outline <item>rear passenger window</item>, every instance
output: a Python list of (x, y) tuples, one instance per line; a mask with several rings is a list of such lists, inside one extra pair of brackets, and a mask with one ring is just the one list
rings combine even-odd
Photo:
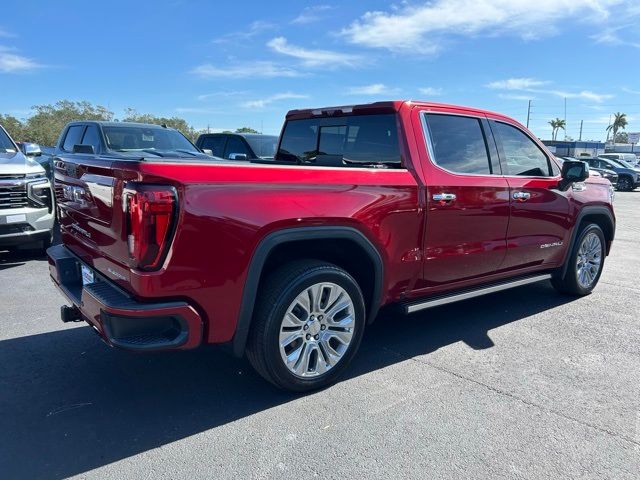
[(482, 128), (480, 119), (471, 117), (435, 114), (425, 114), (431, 146), (431, 151), (434, 163), (447, 170), (455, 173), (472, 174), (492, 174), (491, 170), (488, 152)]
[(93, 125), (88, 125), (83, 137), (82, 142), (83, 145), (92, 145), (94, 149), (94, 153), (98, 153), (99, 149), (100, 141), (99, 136), (99, 132), (97, 127)]
[(326, 166), (400, 168), (401, 164), (396, 118), (395, 114), (382, 114), (378, 115), (360, 115), (288, 121), (283, 132), (281, 144), (275, 160)]
[(73, 151), (73, 146), (77, 144), (81, 144), (81, 139), (83, 131), (85, 127), (84, 125), (74, 125), (69, 128), (65, 137), (63, 145), (63, 149), (66, 151), (71, 152)]
[(202, 143), (200, 147), (202, 149), (207, 149), (211, 150), (213, 155), (222, 158), (224, 153), (224, 148), (226, 137), (224, 136), (214, 136), (212, 137), (204, 137)]
[(498, 136), (502, 149), (504, 165), (507, 175), (518, 176), (550, 176), (551, 172), (548, 158), (536, 144), (524, 133), (520, 130), (510, 125), (499, 122), (493, 122), (494, 133)]

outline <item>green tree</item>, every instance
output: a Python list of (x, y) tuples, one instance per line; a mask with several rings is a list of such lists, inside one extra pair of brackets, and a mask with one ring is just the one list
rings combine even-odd
[(243, 127), (236, 129), (236, 133), (255, 133), (253, 134), (261, 133), (256, 130), (252, 128), (248, 127)]
[(552, 140), (556, 141), (559, 129), (561, 129), (565, 130), (566, 124), (565, 120), (558, 118), (557, 118), (547, 122), (551, 125), (552, 129)]
[(614, 143), (629, 143), (628, 134), (625, 132), (619, 132), (621, 133), (617, 133), (614, 139)]
[(626, 128), (628, 121), (627, 123), (626, 113), (616, 112), (614, 115), (614, 120), (606, 129), (607, 133), (612, 132), (614, 141), (616, 139), (618, 131)]
[(67, 100), (63, 100), (51, 105), (38, 105), (33, 107), (34, 113), (27, 121), (25, 127), (24, 136), (29, 140), (44, 145), (54, 145), (59, 135), (66, 124), (71, 121), (78, 120), (102, 120), (106, 121), (113, 120), (113, 113), (105, 107), (98, 105), (94, 105), (86, 101), (76, 102)]
[(131, 108), (127, 108), (125, 111), (125, 117), (121, 120), (127, 122), (144, 123), (162, 125), (179, 130), (181, 132), (192, 141), (195, 141), (199, 132), (194, 129), (186, 120), (178, 117), (161, 117), (150, 114), (142, 114)]
[(28, 140), (25, 136), (25, 126), (20, 120), (13, 116), (0, 114), (0, 123), (6, 130), (9, 134), (15, 141), (19, 141)]

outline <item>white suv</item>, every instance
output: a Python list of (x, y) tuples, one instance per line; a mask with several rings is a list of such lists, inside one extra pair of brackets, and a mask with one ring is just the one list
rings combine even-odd
[(44, 169), (40, 164), (22, 153), (3, 127), (0, 124), (0, 249), (27, 248), (35, 248), (40, 247), (46, 249), (51, 244), (55, 217), (53, 209), (54, 205), (53, 189)]

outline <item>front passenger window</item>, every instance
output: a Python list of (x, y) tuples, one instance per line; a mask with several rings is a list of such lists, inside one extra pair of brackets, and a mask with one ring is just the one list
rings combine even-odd
[(510, 125), (494, 121), (492, 125), (500, 141), (504, 163), (503, 168), (506, 167), (506, 174), (513, 176), (531, 176), (546, 177), (551, 175), (550, 167), (548, 158), (538, 146), (524, 133), (520, 130)]

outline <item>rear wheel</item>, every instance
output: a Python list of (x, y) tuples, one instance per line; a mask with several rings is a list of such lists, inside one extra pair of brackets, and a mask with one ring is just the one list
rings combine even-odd
[(293, 262), (283, 267), (267, 278), (263, 284), (265, 288), (258, 298), (252, 329), (247, 347), (248, 359), (260, 375), (280, 388), (295, 391), (307, 391), (331, 385), (347, 367), (355, 355), (361, 340), (365, 323), (365, 310), (363, 296), (357, 283), (346, 271), (332, 264), (310, 260)]
[(565, 275), (563, 278), (556, 277), (552, 278), (552, 283), (556, 289), (564, 293), (581, 296), (590, 294), (597, 284), (601, 275), (605, 257), (605, 238), (602, 229), (596, 224), (586, 224), (581, 228), (569, 257)]

